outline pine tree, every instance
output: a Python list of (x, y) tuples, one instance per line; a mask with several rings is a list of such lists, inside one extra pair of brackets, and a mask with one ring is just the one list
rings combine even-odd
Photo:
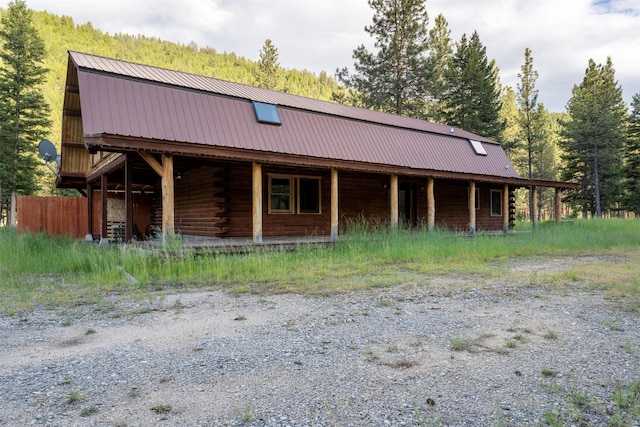
[(279, 83), (278, 72), (280, 68), (278, 61), (278, 51), (270, 39), (266, 39), (259, 55), (257, 79), (258, 86), (273, 90), (278, 89)]
[(622, 199), (622, 172), (625, 135), (626, 107), (622, 95), (622, 90), (615, 78), (615, 73), (611, 58), (607, 58), (606, 65), (597, 64), (591, 58), (582, 83), (573, 87), (572, 96), (568, 103), (569, 118), (563, 125), (561, 145), (564, 152), (565, 167), (563, 179), (580, 183), (579, 191), (568, 194), (568, 199), (581, 206), (585, 216), (589, 213), (601, 218), (603, 211), (611, 208)]
[[(542, 129), (542, 122), (537, 110), (538, 106), (537, 100), (539, 91), (534, 87), (538, 77), (538, 73), (533, 67), (533, 60), (530, 48), (525, 48), (525, 63), (521, 66), (521, 71), (518, 75), (520, 81), (517, 85), (517, 98), (519, 110), (518, 123), (520, 127), (524, 147), (527, 154), (527, 175), (530, 180), (534, 177), (534, 166), (533, 162), (534, 150), (534, 146), (543, 142), (541, 133)], [(529, 190), (529, 218), (533, 218), (533, 207), (532, 187)]]
[(631, 104), (632, 110), (629, 117), (628, 134), (626, 142), (624, 175), (625, 189), (625, 208), (633, 212), (638, 217), (640, 217), (640, 91), (633, 96)]
[(41, 87), (45, 80), (46, 69), (41, 65), (45, 52), (44, 44), (32, 22), (32, 12), (28, 9), (24, 0), (10, 1), (7, 11), (1, 17), (0, 42), (2, 49), (0, 56), (0, 142), (3, 146), (0, 171), (0, 184), (5, 205), (8, 192), (10, 196), (9, 224), (16, 225), (16, 194), (31, 194), (37, 190), (36, 172), (38, 163), (36, 145), (46, 134), (50, 125), (49, 108), (44, 99)]
[(447, 88), (443, 98), (443, 114), (446, 124), (459, 127), (497, 141), (501, 140), (506, 124), (500, 117), (501, 104), (500, 99), (501, 88), (498, 79), (498, 71), (494, 61), (489, 62), (486, 53), (486, 48), (482, 45), (478, 33), (474, 32), (469, 40), (465, 34), (456, 45), (456, 50), (451, 60), (450, 66), (446, 72)]
[(365, 31), (376, 39), (375, 46), (378, 52), (371, 52), (362, 45), (353, 51), (355, 73), (351, 76), (347, 69), (337, 70), (337, 78), (344, 84), (355, 89), (361, 98), (360, 102), (366, 107), (396, 114), (422, 118), (424, 113), (428, 76), (426, 55), (428, 48), (428, 34), (427, 29), (428, 17), (425, 6), (425, 0), (369, 0), (369, 5), (374, 10), (373, 25), (365, 27)]
[(428, 45), (429, 49), (428, 68), (430, 75), (427, 85), (429, 99), (427, 105), (427, 118), (436, 122), (443, 122), (443, 117), (441, 105), (446, 89), (446, 75), (453, 53), (453, 43), (450, 36), (451, 32), (448, 27), (448, 23), (444, 16), (441, 14), (435, 18), (435, 25), (429, 32), (429, 38)]

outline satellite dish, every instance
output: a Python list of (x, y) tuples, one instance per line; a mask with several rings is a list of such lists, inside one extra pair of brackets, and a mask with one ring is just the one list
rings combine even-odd
[(55, 146), (49, 140), (43, 139), (39, 144), (38, 148), (40, 156), (44, 161), (46, 166), (59, 178), (59, 173), (50, 166), (49, 162), (54, 161), (58, 169), (60, 168), (60, 157), (57, 153)]
[(55, 146), (48, 140), (45, 139), (40, 142), (38, 147), (40, 156), (47, 163), (51, 161), (56, 159), (57, 153)]

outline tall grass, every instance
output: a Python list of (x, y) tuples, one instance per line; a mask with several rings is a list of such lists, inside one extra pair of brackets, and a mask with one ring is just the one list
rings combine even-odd
[[(626, 264), (627, 269), (601, 276), (603, 282), (616, 280), (630, 286), (622, 294), (633, 294), (638, 288), (640, 275), (635, 266), (640, 255), (640, 221), (608, 219), (604, 220), (578, 220), (561, 224), (542, 223), (536, 231), (496, 236), (463, 237), (448, 231), (370, 229), (362, 226), (352, 226), (333, 248), (301, 247), (293, 251), (256, 252), (240, 255), (197, 255), (186, 250), (179, 251), (180, 256), (162, 256), (131, 245), (100, 247), (89, 243), (40, 235), (18, 235), (13, 228), (0, 228), (0, 312), (13, 312), (38, 305), (53, 306), (97, 303), (111, 294), (148, 295), (151, 291), (167, 287), (183, 288), (216, 285), (234, 292), (283, 292), (328, 293), (406, 283), (423, 284), (435, 275), (452, 273), (479, 277), (506, 274), (499, 267), (501, 261), (513, 258), (573, 255), (613, 255), (634, 261)], [(581, 279), (578, 271), (572, 281)], [(129, 274), (138, 281), (131, 283)]]

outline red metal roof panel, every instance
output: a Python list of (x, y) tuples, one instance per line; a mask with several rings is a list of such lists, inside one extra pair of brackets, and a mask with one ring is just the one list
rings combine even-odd
[(91, 70), (140, 79), (163, 84), (215, 93), (223, 95), (323, 113), (367, 121), (443, 134), (450, 134), (453, 128), (456, 136), (474, 139), (485, 142), (491, 142), (489, 139), (457, 128), (402, 116), (389, 114), (376, 111), (348, 106), (331, 102), (318, 100), (290, 94), (198, 75), (170, 70), (76, 52), (69, 52), (72, 61), (80, 69)]
[(376, 123), (282, 106), (278, 109), (282, 120), (282, 126), (258, 123), (250, 101), (216, 94), (157, 84), (149, 81), (122, 78), (122, 76), (78, 70), (83, 124), (85, 135), (108, 134), (231, 148), (247, 149), (275, 153), (423, 169), (509, 177), (517, 177), (501, 147), (493, 143), (484, 143), (488, 156), (475, 155), (467, 139), (449, 135), (426, 132), (422, 130), (394, 127), (384, 123)]

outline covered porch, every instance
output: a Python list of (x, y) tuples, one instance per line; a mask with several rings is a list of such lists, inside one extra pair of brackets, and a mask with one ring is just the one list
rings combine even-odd
[[(282, 247), (305, 243), (333, 243), (350, 222), (363, 220), (395, 229), (402, 227), (422, 227), (432, 231), (438, 226), (472, 234), (479, 232), (509, 232), (515, 222), (514, 188), (531, 186), (536, 201), (538, 187), (553, 184), (556, 190), (556, 221), (561, 221), (562, 189), (554, 182), (475, 176), (447, 175), (428, 171), (412, 171), (408, 174), (346, 169), (229, 160), (225, 159), (161, 154), (144, 152), (102, 153), (97, 166), (87, 180), (88, 216), (87, 239), (130, 241), (165, 240), (179, 235), (184, 245), (240, 249), (248, 244)], [(116, 204), (119, 217), (115, 218), (111, 211)]]

